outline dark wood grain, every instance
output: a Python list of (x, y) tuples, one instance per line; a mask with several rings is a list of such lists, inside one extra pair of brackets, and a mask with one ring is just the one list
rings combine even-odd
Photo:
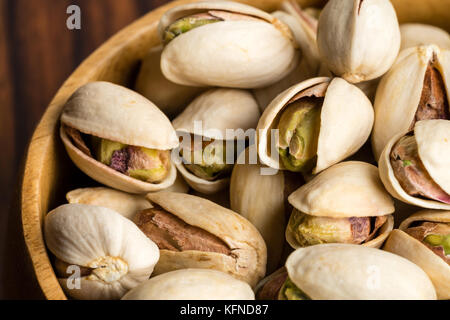
[[(22, 160), (29, 140), (34, 129), (51, 99), (63, 82), (83, 60), (112, 35), (148, 11), (169, 1), (166, 0), (154, 1), (150, 0), (0, 0), (0, 142), (1, 146), (0, 165), (0, 298), (43, 298), (36, 285), (32, 270), (28, 270), (23, 259), (27, 256), (21, 233), (18, 201), (19, 195), (13, 190), (17, 190)], [(68, 30), (66, 26), (67, 15), (66, 10), (71, 3), (81, 7), (81, 30)]]

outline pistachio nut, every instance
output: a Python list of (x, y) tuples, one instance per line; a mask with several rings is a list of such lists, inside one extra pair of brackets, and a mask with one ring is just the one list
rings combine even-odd
[(303, 247), (325, 243), (340, 243), (361, 244), (365, 246), (379, 248), (393, 228), (393, 219), (392, 214), (394, 210), (393, 200), (385, 190), (379, 178), (378, 169), (374, 166), (365, 162), (347, 161), (333, 166), (324, 171), (290, 195), (288, 200), (294, 208), (286, 230), (286, 240), (295, 249)]
[(284, 11), (277, 11), (272, 13), (273, 16), (286, 24), (290, 28), (299, 47), (300, 52), (297, 65), (294, 70), (281, 80), (269, 86), (253, 90), (255, 96), (262, 111), (266, 108), (269, 104), (277, 95), (293, 85), (314, 77), (321, 76), (331, 76), (330, 72), (323, 72), (324, 69), (319, 56), (316, 42), (317, 26), (317, 19), (305, 13), (295, 1), (286, 1), (281, 4)]
[(450, 50), (450, 35), (446, 31), (435, 26), (425, 24), (413, 23), (400, 24), (401, 40), (401, 44), (400, 51), (408, 48), (420, 46), (433, 44), (443, 49)]
[(246, 219), (234, 212), (205, 199), (187, 194), (164, 192), (159, 192), (146, 195), (148, 199), (152, 202), (153, 208), (140, 212), (135, 216), (134, 221), (143, 232), (158, 245), (160, 252), (160, 259), (155, 268), (154, 274), (156, 275), (174, 270), (189, 268), (215, 269), (229, 274), (254, 286), (265, 275), (267, 256), (266, 247), (263, 239), (255, 227)]
[(450, 211), (424, 210), (416, 213), (407, 218), (401, 223), (399, 228), (392, 231), (383, 249), (403, 257), (411, 261), (423, 269), (431, 279), (436, 289), (437, 295), (439, 299), (450, 299)]
[(176, 84), (166, 79), (162, 73), (160, 63), (163, 47), (162, 45), (151, 49), (147, 56), (144, 57), (135, 84), (135, 90), (154, 103), (171, 119), (172, 119), (183, 111), (187, 103), (191, 102), (199, 94), (207, 89), (202, 87), (185, 86)]
[(159, 34), (165, 45), (161, 58), (161, 70), (165, 77), (174, 83), (191, 86), (213, 86), (239, 88), (255, 88), (267, 86), (278, 81), (288, 74), (296, 65), (296, 45), (291, 32), (287, 26), (269, 14), (251, 6), (229, 1), (206, 1), (176, 6), (164, 14), (159, 23)]
[(323, 78), (310, 79), (293, 86), (276, 97), (264, 112), (257, 125), (258, 141), (258, 153), (262, 163), (272, 168), (300, 172), (304, 174), (317, 173), (357, 152), (360, 147), (364, 145), (370, 134), (373, 123), (373, 109), (371, 103), (360, 89), (340, 78)]
[(241, 141), (244, 146), (246, 139), (244, 131), (255, 128), (260, 114), (257, 102), (249, 91), (234, 89), (218, 88), (209, 90), (197, 97), (173, 122), (173, 126), (179, 133), (184, 134), (181, 144), (180, 153), (183, 161), (177, 161), (176, 165), (179, 171), (189, 185), (196, 191), (208, 194), (216, 193), (228, 186), (232, 168), (240, 150), (237, 141)]
[(372, 146), (377, 161), (384, 147), (393, 136), (413, 129), (416, 121), (431, 119), (450, 119), (449, 94), (450, 50), (439, 49), (436, 45), (430, 45), (406, 49), (401, 52), (392, 68), (381, 80), (377, 90), (374, 107), (375, 111), (375, 121), (372, 139)]
[(381, 180), (390, 194), (399, 200), (410, 204), (424, 208), (450, 210), (450, 205), (450, 164), (450, 120), (423, 120), (416, 123), (413, 131), (394, 136), (387, 144), (380, 158), (379, 164)]
[(287, 279), (287, 271), (284, 266), (262, 280), (258, 284), (255, 289), (255, 296), (256, 300), (278, 300), (280, 291), (285, 283)]
[(230, 197), (231, 209), (240, 214), (247, 219), (258, 229), (265, 241), (267, 248), (267, 271), (272, 272), (279, 266), (285, 240), (283, 234), (286, 226), (285, 207), (285, 178), (283, 172), (279, 171), (271, 175), (266, 175), (260, 174), (264, 167), (257, 163), (252, 164), (249, 160), (250, 154), (256, 154), (256, 146), (254, 145), (242, 153), (233, 169), (230, 185)]
[(394, 8), (389, 0), (330, 0), (323, 9), (319, 19), (317, 41), (319, 52), (323, 60), (327, 65), (330, 71), (350, 82), (355, 83), (371, 80), (379, 77), (389, 70), (398, 55), (400, 44), (400, 34), (398, 21)]
[(248, 284), (220, 271), (203, 269), (183, 269), (170, 272), (153, 277), (127, 293), (121, 300), (254, 300), (254, 294), (251, 288)]
[[(45, 239), (47, 247), (57, 259), (56, 268), (60, 284), (68, 295), (76, 299), (120, 299), (125, 293), (150, 277), (159, 258), (159, 253), (157, 245), (145, 236), (132, 222), (113, 210), (104, 207), (80, 204), (67, 204), (57, 208), (49, 213), (45, 219)], [(75, 272), (79, 272), (79, 277), (74, 279)], [(72, 270), (66, 269), (70, 266)]]
[(170, 187), (176, 179), (176, 167), (171, 163), (170, 154), (170, 149), (177, 148), (179, 144), (176, 133), (167, 117), (150, 101), (131, 90), (108, 82), (93, 82), (80, 87), (71, 97), (65, 105), (62, 113), (60, 134), (70, 158), (82, 171), (94, 179), (108, 186), (124, 191), (134, 193), (142, 193), (160, 190)]
[(288, 277), (285, 284), (280, 292), (280, 298), (291, 300), (303, 300), (307, 299), (318, 300), (436, 300), (436, 292), (431, 281), (423, 270), (413, 263), (397, 255), (382, 250), (351, 244), (322, 244), (298, 249), (291, 254), (286, 263)]

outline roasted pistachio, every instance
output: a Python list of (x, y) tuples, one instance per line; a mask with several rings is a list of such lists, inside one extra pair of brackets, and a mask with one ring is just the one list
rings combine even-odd
[(450, 35), (446, 31), (435, 26), (423, 24), (415, 23), (400, 24), (401, 40), (401, 46), (400, 51), (408, 48), (415, 47), (423, 45), (427, 45), (434, 44), (443, 49), (450, 50)]
[(279, 298), (280, 291), (286, 281), (288, 275), (285, 267), (282, 267), (259, 282), (255, 290), (255, 295), (257, 300), (278, 300)]
[(61, 127), (60, 134), (69, 155), (79, 168), (94, 179), (109, 186), (123, 191), (135, 193), (142, 193), (160, 190), (170, 187), (176, 179), (176, 170), (170, 159), (170, 150), (177, 147), (179, 143), (176, 133), (169, 120), (157, 107), (144, 97), (126, 88), (107, 82), (92, 82), (81, 87), (73, 94), (64, 107), (61, 118)]
[(355, 83), (371, 80), (379, 77), (389, 70), (398, 55), (400, 44), (400, 32), (397, 17), (394, 8), (389, 0), (330, 0), (323, 9), (319, 19), (317, 42), (320, 54), (322, 58), (332, 72), (350, 82)]
[(159, 29), (159, 35), (166, 44), (161, 57), (161, 69), (166, 78), (177, 84), (193, 86), (213, 86), (239, 88), (257, 88), (267, 86), (278, 81), (292, 71), (297, 62), (296, 44), (288, 27), (268, 13), (247, 5), (229, 1), (207, 1), (180, 5), (166, 12), (160, 20)]
[[(295, 85), (282, 93), (275, 98), (264, 112), (258, 123), (258, 153), (262, 163), (273, 168), (301, 172), (306, 175), (318, 173), (332, 165), (355, 153), (365, 142), (369, 136), (373, 123), (373, 109), (369, 100), (360, 89), (340, 78), (314, 78)], [(278, 136), (273, 134), (274, 129), (278, 129)]]

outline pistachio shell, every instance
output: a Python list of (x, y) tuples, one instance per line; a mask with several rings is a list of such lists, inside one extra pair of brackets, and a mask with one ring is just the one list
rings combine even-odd
[[(245, 153), (242, 153), (233, 169), (230, 186), (230, 195), (231, 209), (240, 214), (247, 219), (258, 229), (265, 241), (267, 247), (268, 255), (267, 271), (272, 273), (279, 265), (284, 243), (284, 238), (283, 234), (286, 223), (285, 214), (285, 206), (284, 189), (285, 181), (283, 173), (279, 171), (275, 174), (271, 175), (263, 175), (261, 171), (263, 167), (259, 164), (251, 164), (250, 161), (244, 161), (248, 156), (250, 151), (248, 148)], [(250, 148), (252, 152), (256, 153), (256, 148), (254, 146)]]
[(180, 35), (168, 43), (164, 49), (161, 59), (161, 69), (165, 77), (171, 81), (182, 85), (231, 87), (240, 88), (254, 88), (267, 86), (281, 79), (295, 67), (296, 50), (290, 31), (287, 27), (269, 14), (255, 8), (239, 3), (224, 1), (209, 1), (182, 5), (168, 11), (161, 19), (159, 26), (159, 33), (162, 38), (165, 29), (172, 23), (180, 18), (210, 10), (219, 10), (243, 14), (259, 18), (247, 21), (222, 21), (198, 27)]
[[(240, 135), (249, 129), (255, 128), (260, 114), (257, 102), (249, 91), (237, 89), (222, 89), (211, 89), (200, 95), (173, 121), (174, 128), (179, 132), (185, 132), (210, 139), (223, 140), (244, 139)], [(174, 161), (178, 170), (182, 175), (186, 181), (194, 190), (207, 194), (214, 194), (227, 187), (229, 183), (229, 177), (226, 177), (212, 181), (205, 180), (188, 171), (183, 164), (178, 161)], [(231, 131), (234, 130), (233, 135)]]
[(160, 66), (161, 55), (163, 48), (161, 45), (152, 49), (149, 53), (143, 60), (136, 82), (135, 87), (136, 91), (141, 94), (154, 103), (170, 118), (172, 119), (183, 111), (187, 103), (191, 101), (199, 94), (205, 90), (205, 88), (179, 85), (169, 81), (163, 75)]
[[(418, 144), (419, 156), (423, 163), (429, 174), (433, 173), (432, 178), (438, 185), (448, 193), (449, 170), (448, 157), (450, 139), (449, 134), (450, 122), (446, 120), (423, 120), (416, 123), (414, 131), (416, 140)], [(396, 143), (404, 134), (404, 132), (393, 137), (386, 145), (381, 155), (379, 162), (379, 167), (380, 177), (387, 191), (394, 197), (404, 202), (423, 208), (449, 210), (450, 204), (446, 204), (438, 201), (411, 196), (406, 193), (395, 176), (390, 159), (390, 155), (393, 147)]]
[(247, 220), (233, 211), (222, 207), (212, 202), (202, 198), (186, 194), (165, 192), (161, 192), (146, 195), (148, 199), (192, 226), (198, 227), (215, 235), (225, 242), (232, 250), (232, 256), (211, 252), (187, 251), (178, 252), (166, 250), (161, 250), (161, 257), (155, 268), (155, 274), (159, 274), (174, 270), (188, 268), (196, 268), (215, 269), (232, 275), (236, 278), (247, 282), (253, 287), (265, 275), (267, 256), (266, 246), (263, 239), (255, 227)]
[(353, 83), (374, 79), (384, 74), (393, 64), (398, 54), (400, 46), (400, 32), (397, 17), (394, 9), (389, 0), (354, 0), (350, 1), (330, 0), (324, 8), (319, 19), (318, 34), (317, 41), (320, 55), (333, 73)]
[[(283, 169), (282, 165), (278, 160), (278, 153), (270, 155), (271, 145), (271, 130), (275, 127), (283, 109), (297, 94), (316, 85), (329, 83), (322, 107), (320, 129), (317, 151), (317, 162), (313, 172), (315, 174), (344, 159), (357, 152), (369, 137), (373, 122), (373, 109), (371, 103), (361, 90), (340, 78), (313, 78), (293, 86), (276, 97), (264, 112), (257, 125), (258, 141), (258, 153), (262, 163), (276, 169)], [(341, 124), (336, 127), (336, 123)]]
[(424, 85), (424, 80), (427, 68), (431, 59), (436, 59), (438, 65), (445, 84), (448, 100), (450, 89), (450, 50), (442, 50), (433, 45), (426, 46), (416, 47), (403, 50), (388, 73), (384, 75), (377, 89), (374, 107), (375, 113), (375, 121), (372, 139), (373, 150), (376, 158), (378, 160), (386, 144), (395, 135), (407, 131), (413, 123), (420, 101)]
[(78, 204), (68, 204), (57, 208), (48, 214), (45, 219), (45, 239), (48, 248), (57, 258), (69, 264), (81, 266), (95, 269), (91, 275), (80, 278), (80, 289), (69, 289), (67, 279), (59, 279), (60, 283), (70, 296), (77, 299), (119, 299), (129, 290), (146, 280), (152, 274), (153, 269), (159, 258), (158, 248), (154, 242), (149, 239), (130, 221), (111, 209), (97, 206)]
[(333, 299), (352, 300), (396, 300), (400, 299), (415, 300), (436, 300), (436, 293), (432, 283), (422, 269), (406, 259), (382, 250), (355, 245), (345, 244), (324, 244), (298, 249), (290, 255), (286, 263), (289, 277), (295, 285), (313, 300), (329, 300)]
[(74, 146), (62, 126), (60, 130), (60, 135), (69, 156), (76, 165), (82, 171), (95, 180), (110, 187), (131, 193), (139, 193), (141, 194), (166, 189), (173, 185), (176, 179), (177, 173), (175, 165), (172, 162), (169, 174), (160, 184), (155, 184), (144, 182), (140, 180), (132, 178), (117, 171), (87, 155), (75, 146)]
[(246, 283), (236, 279), (227, 274), (215, 270), (197, 269), (184, 269), (166, 273), (152, 278), (146, 281), (126, 294), (122, 300), (254, 300), (254, 294), (250, 286)]
[(424, 45), (434, 44), (440, 48), (450, 50), (450, 35), (446, 31), (435, 26), (423, 24), (415, 23), (409, 23), (400, 25), (401, 39), (401, 46), (400, 51), (409, 48)]
[(403, 257), (411, 261), (423, 269), (431, 279), (436, 289), (437, 293), (439, 299), (450, 299), (450, 266), (421, 242), (408, 234), (404, 232), (412, 223), (420, 221), (443, 222), (450, 223), (450, 211), (423, 210), (414, 214), (402, 222), (399, 228), (392, 231), (383, 249)]
[(379, 178), (378, 169), (374, 166), (368, 163), (353, 161), (348, 161), (334, 165), (315, 177), (309, 182), (301, 187), (289, 196), (288, 200), (291, 205), (298, 210), (309, 215), (340, 218), (341, 217), (372, 217), (388, 215), (394, 212), (393, 200), (385, 190)]
[(123, 216), (131, 220), (135, 214), (139, 211), (150, 208), (152, 207), (149, 201), (142, 195), (135, 195), (104, 187), (97, 187), (95, 188), (85, 188), (73, 190), (66, 194), (66, 198), (69, 203), (78, 204), (85, 204), (105, 207), (113, 210), (119, 213)]

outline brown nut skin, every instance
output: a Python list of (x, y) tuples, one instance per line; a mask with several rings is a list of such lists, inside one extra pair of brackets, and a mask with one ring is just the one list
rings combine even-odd
[(180, 251), (161, 249), (159, 262), (155, 267), (155, 275), (175, 270), (189, 268), (215, 269), (229, 274), (248, 283), (253, 287), (266, 274), (267, 250), (263, 238), (255, 227), (247, 220), (233, 211), (229, 210), (203, 198), (187, 194), (167, 192), (160, 192), (147, 195), (147, 199), (151, 201), (154, 206), (159, 207), (175, 216), (190, 226), (183, 230), (200, 229), (221, 240), (228, 248), (231, 254), (193, 250)]

